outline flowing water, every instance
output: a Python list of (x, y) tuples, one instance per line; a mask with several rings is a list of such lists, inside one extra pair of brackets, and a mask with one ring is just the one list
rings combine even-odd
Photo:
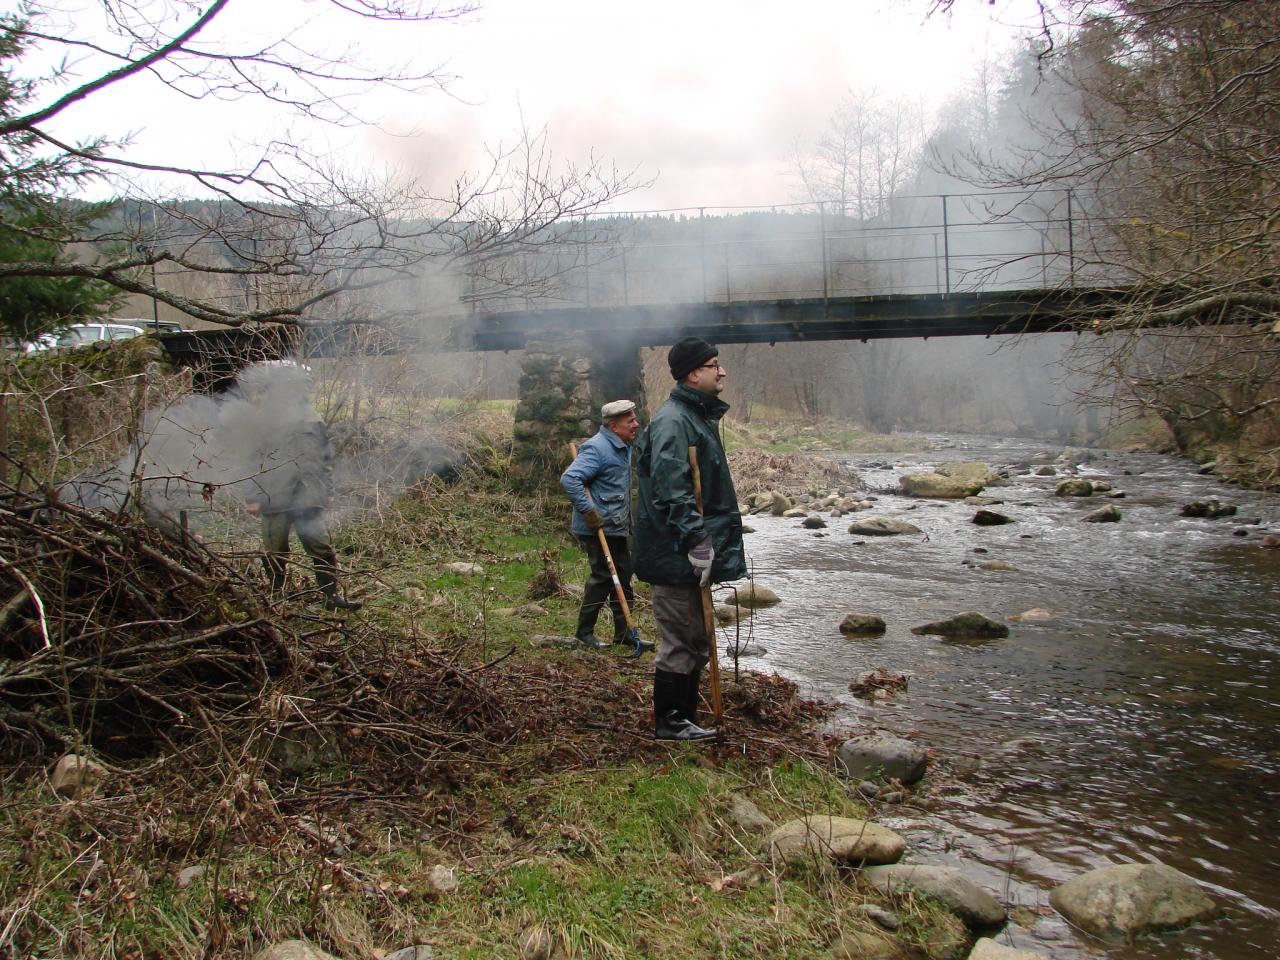
[[(817, 536), (794, 519), (751, 516), (747, 545), (756, 578), (782, 595), (782, 605), (758, 612), (751, 627), (768, 667), (798, 680), (806, 694), (840, 701), (843, 726), (875, 727), (910, 736), (936, 753), (930, 807), (880, 805), (879, 819), (908, 837), (913, 861), (959, 866), (1018, 912), (1000, 941), (1062, 958), (1258, 960), (1280, 956), (1280, 852), (1275, 825), (1280, 794), (1280, 552), (1258, 546), (1264, 533), (1280, 533), (1278, 498), (1223, 486), (1185, 461), (1154, 455), (1097, 451), (1079, 475), (1108, 478), (1126, 499), (1056, 498), (1051, 494), (1059, 479), (1017, 472), (1007, 486), (987, 488), (1015, 523), (992, 528), (973, 525), (973, 504), (915, 500), (883, 492), (871, 513), (908, 520), (925, 534), (878, 538), (850, 535), (848, 515)], [(1166, 863), (1205, 884), (1224, 909), (1220, 920), (1132, 945), (1103, 944), (1073, 930), (1047, 906), (1049, 890), (1066, 879), (1101, 865), (1149, 861)], [(977, 460), (999, 468), (1045, 451), (1032, 441), (963, 437), (949, 448), (868, 467), (877, 457), (859, 455), (848, 460), (872, 489), (895, 489), (898, 475), (948, 460)], [(1000, 621), (1033, 608), (1050, 609), (1054, 620), (1011, 622), (1009, 638), (974, 644), (911, 634), (910, 627), (973, 609)], [(849, 680), (877, 666), (909, 675), (909, 690), (887, 701), (865, 701), (848, 693)], [(881, 615), (889, 626), (882, 638), (846, 639), (836, 629), (850, 610)], [(1237, 517), (1183, 519), (1180, 505), (1210, 497), (1239, 506)], [(1119, 523), (1080, 523), (1081, 515), (1111, 502), (1124, 513)], [(1017, 569), (1000, 573), (977, 568), (985, 560), (1003, 560)]]

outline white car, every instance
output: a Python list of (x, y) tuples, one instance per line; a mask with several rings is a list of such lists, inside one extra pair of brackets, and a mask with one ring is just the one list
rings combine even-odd
[(144, 330), (140, 327), (130, 324), (103, 322), (73, 324), (58, 335), (46, 334), (26, 346), (26, 352), (37, 352), (57, 348), (73, 347), (82, 344), (100, 341), (130, 339), (144, 334)]

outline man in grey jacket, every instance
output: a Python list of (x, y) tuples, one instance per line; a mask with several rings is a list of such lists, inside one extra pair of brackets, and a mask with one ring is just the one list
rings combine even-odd
[(570, 528), (584, 549), (590, 565), (575, 635), (581, 645), (594, 649), (608, 647), (594, 633), (599, 611), (607, 601), (613, 614), (613, 643), (628, 645), (632, 643), (597, 531), (602, 529), (629, 607), (633, 605), (632, 568), (629, 545), (631, 529), (630, 512), (631, 446), (639, 430), (635, 402), (617, 399), (601, 407), (602, 425), (597, 433), (582, 444), (575, 459), (561, 476), (560, 483), (575, 507)]
[[(263, 410), (263, 419), (275, 423), (279, 430), (265, 429), (255, 452), (255, 474), (245, 482), (246, 510), (261, 518), (264, 560), (273, 599), (284, 594), (290, 531), (294, 532), (313, 562), (315, 577), (326, 608), (333, 610), (357, 610), (362, 602), (346, 599), (339, 590), (337, 580), (338, 566), (324, 514), (333, 493), (332, 471), (333, 455), (324, 424), (315, 415), (305, 397), (296, 395), (309, 386), (306, 376), (296, 374), (299, 385), (289, 396), (289, 408), (283, 416), (279, 409)], [(260, 404), (269, 402), (266, 395), (256, 395), (251, 387), (245, 395)], [(279, 396), (271, 399), (280, 407)]]

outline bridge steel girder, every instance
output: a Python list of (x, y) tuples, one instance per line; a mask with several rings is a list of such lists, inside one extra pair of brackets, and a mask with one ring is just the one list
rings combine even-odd
[[(472, 350), (519, 350), (529, 337), (552, 329), (620, 341), (639, 347), (669, 344), (686, 335), (698, 335), (718, 343), (743, 343), (882, 339), (945, 336), (983, 336), (1092, 330), (1097, 321), (1111, 315), (1129, 293), (1123, 289), (1053, 290), (957, 292), (949, 295), (884, 295), (878, 296), (554, 309), (500, 313), (484, 316), (471, 328)], [(466, 332), (460, 330), (454, 348), (465, 349)]]

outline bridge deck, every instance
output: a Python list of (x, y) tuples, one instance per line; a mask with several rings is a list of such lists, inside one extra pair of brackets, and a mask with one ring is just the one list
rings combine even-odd
[(719, 343), (736, 343), (847, 340), (1034, 333), (1091, 329), (1094, 321), (1110, 313), (1125, 295), (1125, 290), (1093, 289), (1083, 290), (1021, 290), (786, 299), (516, 311), (479, 316), (472, 324), (460, 324), (454, 336), (454, 349), (509, 350), (524, 348), (529, 338), (556, 332), (597, 336), (641, 346), (666, 345), (685, 335), (698, 335)]

